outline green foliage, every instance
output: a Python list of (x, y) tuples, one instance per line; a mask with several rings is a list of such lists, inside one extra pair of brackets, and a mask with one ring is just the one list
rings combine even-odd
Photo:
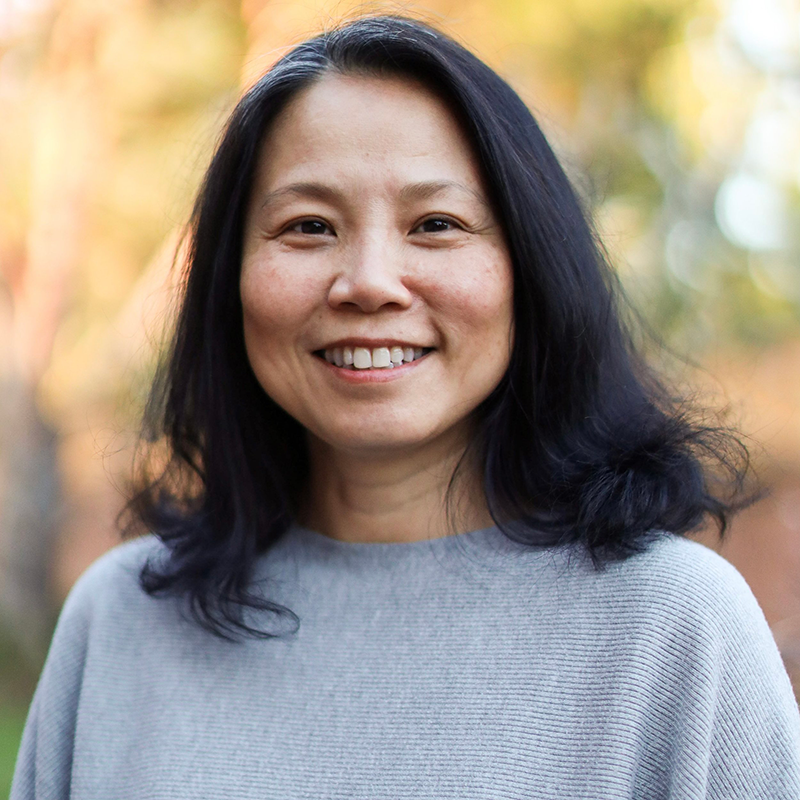
[(0, 796), (7, 797), (10, 792), (16, 758), (23, 731), (27, 708), (26, 706), (0, 701)]
[(0, 797), (7, 797), (10, 791), (12, 776), (29, 704), (32, 697), (41, 664), (31, 662), (20, 649), (18, 644), (11, 632), (0, 628)]

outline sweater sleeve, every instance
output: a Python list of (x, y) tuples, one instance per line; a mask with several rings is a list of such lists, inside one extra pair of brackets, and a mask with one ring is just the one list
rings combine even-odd
[(64, 605), (28, 715), (19, 752), (11, 791), (10, 800), (69, 800), (73, 747), (86, 651), (89, 616), (85, 594), (79, 584)]
[(714, 741), (709, 749), (709, 798), (770, 798), (774, 800), (798, 800), (800, 796), (800, 715), (790, 682), (772, 635), (755, 600), (745, 586), (749, 611), (745, 624), (735, 620), (728, 620), (733, 630), (729, 642), (729, 653), (723, 658), (720, 670), (719, 687), (713, 712)]
[(798, 800), (800, 796), (800, 714), (782, 659), (760, 607), (743, 578), (733, 567), (713, 554), (702, 581), (694, 580), (691, 595), (670, 608), (675, 633), (680, 632), (684, 647), (675, 669), (680, 676), (678, 693), (671, 698), (668, 754), (669, 791), (666, 796), (672, 800), (695, 798), (702, 800)]
[(73, 751), (78, 720), (80, 699), (87, 656), (94, 598), (103, 591), (115, 564), (116, 552), (112, 551), (94, 564), (77, 582), (63, 606), (28, 715), (17, 759), (10, 800), (69, 800), (71, 793)]

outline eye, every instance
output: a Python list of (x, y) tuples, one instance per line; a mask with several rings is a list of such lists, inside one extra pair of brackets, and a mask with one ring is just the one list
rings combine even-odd
[(460, 227), (451, 219), (444, 217), (430, 217), (419, 224), (411, 233), (442, 233), (454, 230)]
[(308, 219), (293, 223), (287, 230), (287, 231), (310, 235), (318, 235), (333, 234), (332, 229), (325, 223), (319, 220), (313, 219)]

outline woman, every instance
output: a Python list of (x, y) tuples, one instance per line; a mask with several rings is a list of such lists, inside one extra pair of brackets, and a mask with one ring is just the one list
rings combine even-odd
[(800, 721), (786, 674), (760, 609), (738, 573), (713, 552), (679, 537), (712, 514), (723, 522), (729, 506), (710, 491), (712, 458), (725, 460), (724, 437), (684, 419), (634, 353), (615, 306), (613, 284), (574, 194), (528, 110), (508, 86), (474, 56), (435, 30), (407, 19), (384, 17), (359, 20), (300, 45), (276, 64), (240, 102), (218, 147), (196, 207), (190, 268), (170, 359), (150, 405), (172, 458), (140, 491), (132, 508), (155, 535), (132, 541), (101, 558), (80, 580), (65, 605), (26, 728), (12, 798), (492, 798), (796, 798), (800, 796)]

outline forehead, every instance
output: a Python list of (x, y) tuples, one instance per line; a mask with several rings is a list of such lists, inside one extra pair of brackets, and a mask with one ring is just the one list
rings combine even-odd
[(387, 184), (434, 180), (463, 182), (480, 191), (482, 180), (471, 144), (449, 106), (422, 83), (409, 78), (343, 75), (328, 73), (298, 94), (277, 117), (264, 139), (257, 168), (257, 183), (267, 192), (286, 182), (328, 179), (356, 183), (362, 180)]

